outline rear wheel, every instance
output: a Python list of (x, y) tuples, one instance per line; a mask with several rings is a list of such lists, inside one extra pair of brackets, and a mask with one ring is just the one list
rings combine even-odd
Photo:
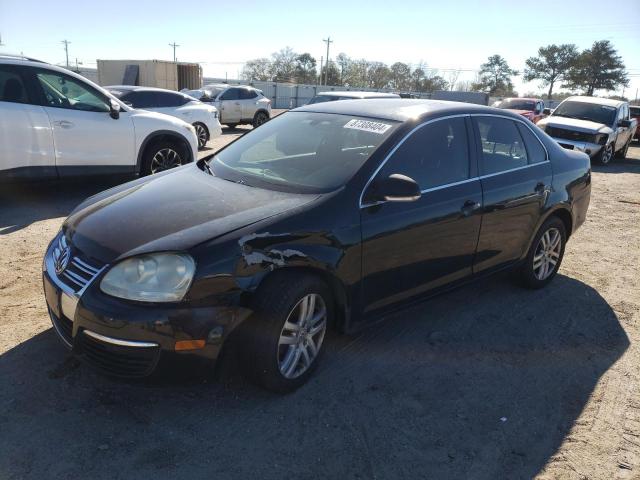
[(269, 120), (269, 117), (266, 112), (260, 111), (255, 114), (252, 124), (254, 128), (255, 128), (265, 123)]
[(328, 324), (332, 317), (332, 303), (329, 289), (320, 279), (312, 275), (293, 273), (283, 273), (266, 280), (267, 284), (262, 287), (257, 296), (254, 307), (255, 314), (244, 327), (243, 366), (246, 374), (258, 384), (270, 390), (282, 393), (292, 391), (306, 382), (316, 368), (323, 351), (323, 343)]
[(525, 262), (520, 268), (519, 274), (523, 284), (528, 288), (537, 289), (546, 286), (553, 278), (557, 273), (563, 258), (566, 240), (566, 229), (562, 220), (555, 216), (550, 218), (541, 226), (532, 243)]
[(608, 144), (602, 148), (595, 158), (596, 161), (600, 164), (605, 165), (610, 163), (613, 157), (614, 148), (613, 144)]
[(209, 134), (208, 130), (205, 125), (200, 123), (196, 123), (193, 125), (195, 129), (198, 142), (198, 148), (200, 149), (204, 148), (209, 140)]
[(143, 175), (148, 175), (160, 172), (172, 168), (177, 167), (186, 163), (186, 158), (183, 148), (175, 142), (163, 140), (153, 144), (146, 149), (143, 157), (142, 172)]

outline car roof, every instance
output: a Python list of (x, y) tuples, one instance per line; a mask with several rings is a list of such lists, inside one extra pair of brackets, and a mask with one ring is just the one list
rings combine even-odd
[(153, 87), (140, 86), (128, 85), (112, 85), (103, 87), (108, 90), (133, 91), (150, 91), (163, 92), (167, 92), (184, 95), (184, 92), (177, 92), (172, 90)]
[(442, 116), (448, 114), (468, 114), (472, 113), (497, 114), (503, 116), (509, 116), (521, 120), (520, 116), (505, 110), (475, 104), (460, 102), (435, 100), (390, 98), (388, 99), (359, 99), (311, 104), (294, 109), (293, 112), (307, 112), (330, 113), (393, 120), (403, 122), (419, 118)]
[(529, 97), (507, 97), (509, 98), (504, 98), (503, 101), (518, 100), (537, 101), (541, 101), (543, 100), (539, 98)]
[(619, 107), (627, 102), (619, 100), (602, 98), (598, 97), (582, 96), (572, 96), (565, 99), (564, 101), (571, 101), (587, 103), (610, 106), (615, 107)]
[(350, 98), (399, 98), (399, 95), (394, 93), (378, 92), (356, 91), (327, 91), (325, 92), (318, 92), (317, 96), (323, 95), (324, 96), (347, 97)]

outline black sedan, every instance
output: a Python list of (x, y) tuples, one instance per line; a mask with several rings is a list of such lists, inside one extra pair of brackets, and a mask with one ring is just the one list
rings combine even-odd
[(111, 375), (145, 376), (181, 355), (215, 361), (231, 337), (248, 375), (266, 388), (284, 392), (302, 385), (317, 366), (327, 328), (350, 333), (404, 304), (503, 269), (516, 269), (522, 284), (535, 289), (547, 285), (558, 271), (568, 238), (584, 222), (590, 199), (591, 170), (588, 155), (563, 149), (528, 120), (506, 111), (462, 103), (388, 99), (323, 103), (292, 110), (255, 129), (212, 156), (189, 165), (124, 184), (89, 198), (73, 211), (47, 250), (44, 263), (44, 289), (53, 325), (64, 343), (82, 358)]

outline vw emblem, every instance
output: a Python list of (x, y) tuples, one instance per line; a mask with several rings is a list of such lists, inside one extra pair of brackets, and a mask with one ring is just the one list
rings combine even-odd
[(54, 265), (55, 271), (58, 275), (62, 274), (67, 267), (71, 256), (70, 248), (66, 245), (63, 246), (61, 245), (54, 250)]

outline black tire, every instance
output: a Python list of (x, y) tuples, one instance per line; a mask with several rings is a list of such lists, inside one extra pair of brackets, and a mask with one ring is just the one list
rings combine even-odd
[(266, 112), (262, 111), (258, 111), (254, 116), (254, 118), (252, 122), (253, 127), (256, 128), (261, 125), (265, 123), (269, 120), (269, 116)]
[[(183, 146), (176, 142), (168, 140), (160, 140), (162, 141), (155, 142), (147, 146), (142, 158), (141, 175), (149, 175), (155, 173), (187, 163), (185, 150)], [(173, 163), (173, 165), (167, 168), (159, 168), (157, 164), (159, 161), (153, 159), (159, 154), (166, 150), (170, 150), (176, 153), (177, 157), (175, 162), (167, 161), (167, 165)]]
[[(567, 235), (564, 223), (560, 218), (553, 216), (544, 222), (538, 231), (532, 243), (524, 264), (519, 268), (518, 275), (519, 279), (523, 286), (533, 289), (537, 289), (542, 288), (552, 281), (557, 273), (562, 261), (565, 249)], [(543, 236), (548, 232), (553, 232), (557, 231), (560, 237), (560, 244), (557, 252), (557, 258), (551, 255), (547, 256), (555, 259), (556, 263), (544, 278), (540, 278), (537, 274), (534, 263), (541, 252), (542, 242)]]
[(616, 158), (621, 159), (625, 159), (627, 155), (628, 151), (631, 141), (631, 139), (629, 139), (621, 150), (616, 153)]
[[(302, 386), (313, 373), (318, 364), (323, 352), (324, 340), (327, 325), (330, 325), (333, 318), (333, 303), (330, 291), (326, 284), (317, 276), (296, 272), (277, 272), (265, 280), (265, 284), (261, 285), (253, 302), (254, 315), (243, 325), (240, 344), (242, 348), (240, 353), (244, 374), (255, 383), (269, 390), (280, 393), (290, 392)], [(280, 345), (279, 341), (286, 330), (284, 326), (287, 320), (296, 321), (300, 311), (299, 304), (310, 295), (322, 298), (326, 311), (325, 328), (316, 340), (319, 346), (317, 352), (306, 369), (302, 370), (305, 362), (299, 353), (298, 357), (302, 362), (299, 374), (293, 378), (287, 378), (281, 371), (281, 366), (286, 365), (286, 356), (300, 348), (300, 345)], [(322, 303), (316, 299), (316, 308)], [(291, 338), (298, 335), (293, 333)], [(300, 343), (306, 343), (303, 339)]]
[(193, 124), (193, 125), (196, 130), (196, 136), (198, 140), (198, 149), (201, 149), (205, 147), (210, 138), (210, 134), (206, 126), (201, 123), (197, 122)]
[(600, 151), (594, 158), (597, 163), (603, 165), (610, 164), (614, 156), (614, 150), (615, 148), (613, 143), (607, 145), (603, 147)]

